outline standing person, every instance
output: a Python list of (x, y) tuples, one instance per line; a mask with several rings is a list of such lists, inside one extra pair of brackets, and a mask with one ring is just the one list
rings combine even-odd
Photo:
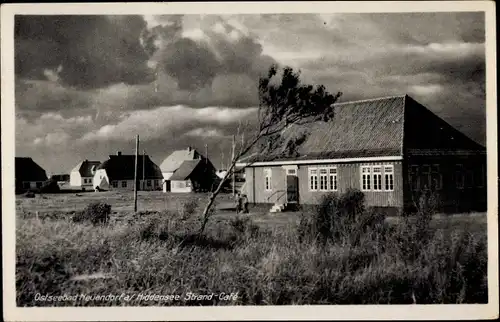
[(244, 193), (241, 197), (242, 203), (242, 209), (243, 213), (247, 213), (249, 212), (248, 209), (248, 199), (246, 195)]
[(240, 194), (237, 194), (235, 198), (235, 203), (236, 213), (238, 214), (242, 211), (242, 207), (241, 202)]

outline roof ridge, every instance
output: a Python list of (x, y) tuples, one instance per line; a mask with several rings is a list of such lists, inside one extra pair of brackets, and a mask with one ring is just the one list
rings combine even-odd
[(333, 104), (334, 106), (350, 104), (356, 103), (369, 102), (377, 101), (381, 100), (385, 100), (395, 98), (404, 98), (409, 96), (407, 94), (403, 94), (401, 95), (396, 95), (381, 97), (372, 98), (368, 99), (357, 100), (342, 102)]

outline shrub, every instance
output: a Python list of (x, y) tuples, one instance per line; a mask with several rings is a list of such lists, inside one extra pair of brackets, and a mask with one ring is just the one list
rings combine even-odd
[(240, 217), (236, 217), (231, 219), (229, 223), (232, 228), (233, 228), (234, 232), (238, 234), (238, 236), (245, 236), (254, 237), (258, 235), (259, 231), (259, 226), (254, 223), (253, 222), (250, 217), (246, 216), (242, 216)]
[(357, 189), (353, 189), (349, 188), (346, 192), (341, 195), (339, 199), (339, 203), (338, 207), (344, 216), (348, 216), (350, 220), (354, 221), (358, 215), (362, 214), (365, 210), (364, 201), (365, 203), (365, 198), (364, 193)]
[(45, 181), (40, 189), (40, 192), (45, 193), (56, 193), (60, 191), (60, 188), (56, 181), (52, 179)]
[(198, 199), (194, 197), (187, 200), (187, 201), (182, 204), (181, 213), (181, 219), (186, 219), (190, 217), (195, 213), (198, 208), (199, 204), (198, 203)]
[(96, 202), (88, 205), (86, 207), (83, 211), (76, 213), (73, 217), (73, 222), (81, 222), (88, 221), (94, 224), (101, 224), (108, 223), (109, 219), (109, 216), (111, 212), (111, 205), (104, 203), (100, 202)]
[(302, 214), (297, 229), (299, 241), (304, 242), (316, 241), (324, 245), (329, 241), (343, 245), (350, 244), (354, 246), (358, 245), (363, 241), (384, 241), (388, 230), (385, 220), (385, 215), (377, 211), (373, 208), (365, 209), (364, 202), (364, 195), (360, 190), (350, 189), (340, 195), (333, 193), (324, 195), (315, 210), (309, 215)]
[(340, 195), (333, 193), (324, 195), (313, 213), (312, 219), (303, 218), (299, 224), (299, 235), (303, 239), (306, 232), (314, 234), (312, 238), (324, 244), (329, 240), (335, 242), (344, 242), (348, 239), (352, 232), (357, 232), (358, 230), (355, 224), (358, 221), (363, 222), (364, 219), (359, 217), (365, 212), (364, 201), (364, 195), (361, 191), (354, 189), (348, 189), (346, 192)]
[(28, 191), (24, 193), (24, 196), (27, 198), (35, 198), (35, 193), (32, 191)]

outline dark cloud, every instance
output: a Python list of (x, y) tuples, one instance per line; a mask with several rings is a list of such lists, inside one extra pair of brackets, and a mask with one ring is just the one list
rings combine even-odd
[(221, 65), (212, 51), (204, 45), (187, 38), (182, 38), (168, 45), (163, 52), (165, 58), (161, 61), (160, 65), (166, 72), (177, 80), (179, 89), (184, 90), (188, 90), (197, 89), (205, 86), (211, 82), (220, 69)]
[[(173, 33), (155, 33), (160, 43), (156, 57), (160, 69), (175, 79), (180, 90), (195, 90), (204, 88), (211, 85), (218, 76), (231, 75), (238, 75), (252, 79), (256, 87), (258, 77), (270, 67), (275, 61), (272, 57), (263, 54), (262, 45), (252, 36), (247, 35), (218, 16), (210, 16), (200, 19), (197, 31), (202, 35), (200, 39), (193, 39), (182, 36), (179, 32)], [(179, 25), (175, 23), (165, 27), (170, 29)], [(204, 98), (211, 101), (210, 97)]]
[(55, 82), (44, 80), (29, 80), (17, 79), (15, 83), (15, 94), (16, 114), (27, 118), (32, 119), (39, 117), (42, 113), (52, 112), (56, 111), (68, 116), (83, 110), (87, 110), (91, 105), (92, 97), (91, 93), (85, 91), (81, 91), (71, 88), (67, 88)]
[(146, 23), (141, 16), (32, 16), (20, 15), (15, 18), (15, 67), (16, 75), (23, 78), (36, 79), (46, 79), (45, 70), (55, 70), (60, 82), (65, 85), (84, 89), (104, 87), (114, 83), (136, 84), (151, 81), (153, 76), (147, 64), (149, 57), (139, 40), (142, 30), (146, 27)]
[[(19, 151), (50, 160), (54, 152), (72, 162), (85, 157), (100, 159), (117, 150), (133, 152), (134, 140), (127, 135), (140, 131), (144, 146), (158, 163), (173, 149), (194, 145), (203, 151), (205, 142), (213, 146), (231, 143), (226, 137), (235, 132), (240, 114), (258, 103), (257, 78), (275, 62), (301, 69), (304, 82), (325, 85), (330, 92), (343, 91), (342, 101), (369, 98), (407, 93), (463, 132), (479, 142), (485, 143), (485, 90), (484, 15), (480, 13), (460, 13), (323, 14), (249, 15), (218, 16), (178, 15), (147, 17), (118, 16), (18, 17), (16, 21), (16, 111), (19, 118), (20, 139), (16, 145)], [(205, 112), (208, 107), (231, 107), (232, 122), (219, 122)], [(91, 139), (75, 147), (70, 146), (84, 136)]]

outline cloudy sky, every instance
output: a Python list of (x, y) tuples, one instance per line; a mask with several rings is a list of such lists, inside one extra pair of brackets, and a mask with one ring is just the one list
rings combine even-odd
[(230, 151), (231, 137), (241, 120), (253, 117), (258, 99), (256, 85), (259, 77), (272, 63), (300, 68), (304, 82), (324, 85), (331, 93), (344, 92), (341, 101), (403, 94), (407, 93), (479, 143), (485, 144), (485, 80), (484, 13), (414, 13), (364, 14), (319, 14), (207, 16), (194, 15), (146, 16), (17, 16), (15, 29), (16, 117), (16, 156), (30, 156), (50, 173), (67, 173), (82, 159), (104, 160), (118, 150), (132, 154), (135, 147), (135, 133), (141, 136), (141, 146), (158, 164), (174, 150), (191, 145), (203, 152), (205, 143), (209, 148), (209, 156), (216, 166), (220, 166), (222, 153), (228, 158)]

